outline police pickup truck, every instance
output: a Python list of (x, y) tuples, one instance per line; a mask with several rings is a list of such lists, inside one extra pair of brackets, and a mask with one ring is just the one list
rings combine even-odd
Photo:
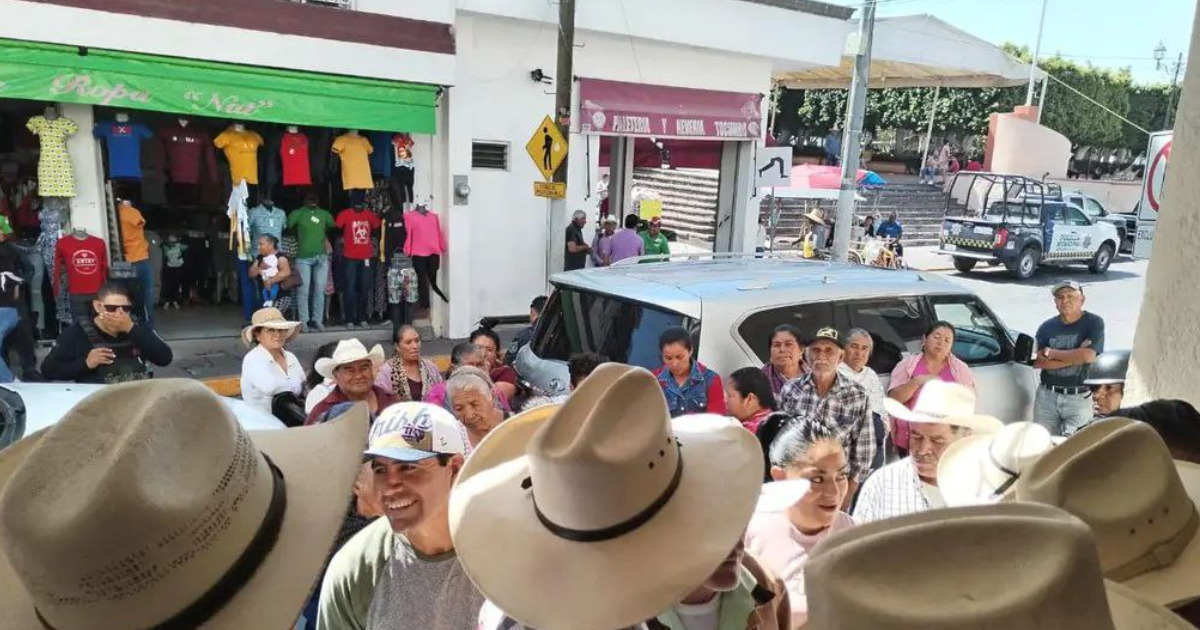
[(1061, 193), (1036, 180), (1020, 176), (989, 173), (959, 173), (949, 187), (946, 214), (941, 228), (939, 254), (952, 257), (956, 270), (969, 273), (980, 261), (990, 264), (1003, 264), (1018, 279), (1028, 279), (1040, 265), (1087, 264), (1091, 273), (1106, 273), (1122, 239), (1113, 223), (1091, 219), (1080, 207), (1062, 200)]

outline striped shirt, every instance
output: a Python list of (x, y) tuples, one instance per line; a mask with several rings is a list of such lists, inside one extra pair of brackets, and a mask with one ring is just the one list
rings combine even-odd
[(823, 397), (818, 393), (814, 375), (810, 372), (786, 384), (780, 393), (779, 410), (799, 418), (809, 418), (821, 414), (833, 420), (842, 430), (842, 441), (853, 477), (861, 482), (870, 474), (877, 446), (870, 401), (867, 392), (859, 385), (843, 375), (838, 374), (831, 388)]
[(857, 523), (861, 523), (917, 513), (945, 506), (938, 492), (934, 489), (927, 491), (917, 472), (915, 463), (910, 456), (883, 467), (869, 477), (863, 485), (853, 512), (853, 518)]

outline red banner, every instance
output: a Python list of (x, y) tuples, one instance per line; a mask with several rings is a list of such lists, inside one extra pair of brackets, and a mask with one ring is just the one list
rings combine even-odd
[(722, 140), (737, 141), (758, 140), (762, 139), (762, 95), (682, 88), (592, 79), (580, 79), (581, 113), (579, 131), (588, 134), (703, 140)]

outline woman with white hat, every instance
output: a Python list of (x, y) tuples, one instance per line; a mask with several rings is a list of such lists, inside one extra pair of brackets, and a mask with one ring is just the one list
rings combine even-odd
[(241, 395), (245, 402), (268, 413), (272, 413), (272, 403), (275, 396), (288, 391), (298, 397), (302, 391), (305, 379), (303, 368), (297, 357), (285, 349), (286, 344), (298, 334), (300, 323), (287, 320), (277, 308), (264, 308), (254, 312), (250, 325), (244, 328), (241, 335), (244, 345), (250, 349), (243, 359), (241, 375)]

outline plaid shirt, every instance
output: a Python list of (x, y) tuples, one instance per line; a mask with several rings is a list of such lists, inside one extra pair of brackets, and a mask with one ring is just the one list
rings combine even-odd
[(862, 487), (853, 512), (853, 517), (857, 523), (862, 523), (927, 511), (933, 508), (923, 488), (914, 463), (910, 456), (885, 466), (869, 477)]
[(842, 441), (854, 477), (861, 483), (869, 475), (876, 450), (876, 438), (869, 397), (862, 387), (845, 376), (838, 373), (833, 385), (823, 398), (818, 394), (813, 374), (807, 373), (783, 386), (779, 400), (779, 410), (799, 418), (807, 418), (823, 414), (833, 419), (842, 430)]

